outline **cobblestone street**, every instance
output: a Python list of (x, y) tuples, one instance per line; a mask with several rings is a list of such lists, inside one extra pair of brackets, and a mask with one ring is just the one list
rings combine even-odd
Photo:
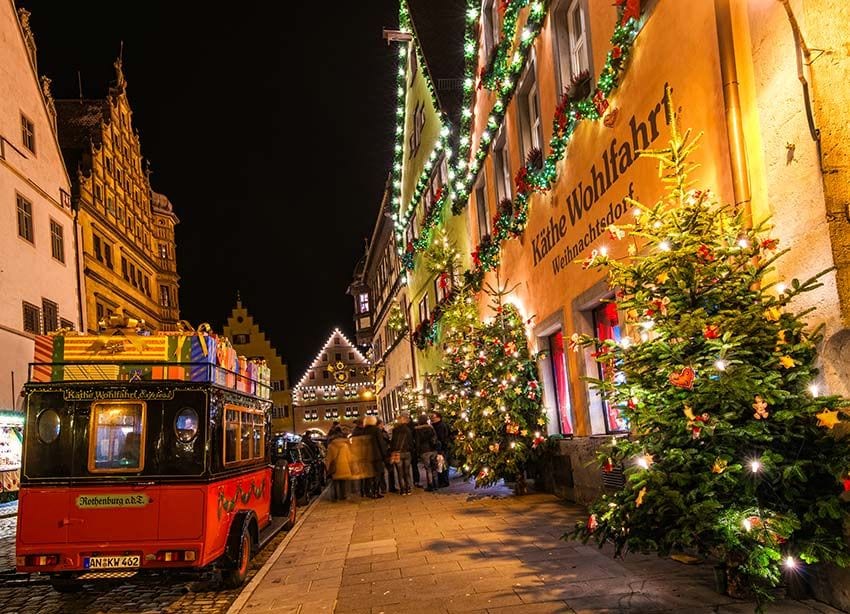
[[(0, 574), (0, 614), (19, 614), (36, 613), (41, 614), (94, 613), (205, 613), (216, 614), (226, 612), (241, 590), (220, 590), (214, 578), (178, 577), (140, 579), (110, 586), (100, 585), (96, 587), (88, 584), (81, 593), (65, 595), (55, 592), (46, 581), (34, 580), (27, 583), (9, 579), (8, 574)], [(16, 516), (0, 519), (0, 572), (8, 572), (14, 569)], [(253, 577), (287, 534), (282, 531), (253, 559), (248, 581)]]
[[(726, 614), (753, 612), (753, 604), (727, 598), (715, 591), (711, 564), (687, 565), (653, 556), (627, 556), (625, 560), (614, 560), (607, 551), (559, 539), (563, 532), (586, 512), (545, 493), (516, 498), (504, 487), (478, 491), (458, 481), (451, 487), (432, 494), (417, 489), (410, 498), (391, 494), (379, 501), (354, 499), (338, 503), (322, 498), (282, 550), (239, 600), (242, 614), (265, 612), (300, 614), (331, 612), (342, 614), (386, 614), (471, 612), (544, 614), (549, 612), (586, 613), (627, 612), (653, 613)], [(771, 613), (836, 613), (835, 609), (815, 601), (782, 600), (767, 609)]]

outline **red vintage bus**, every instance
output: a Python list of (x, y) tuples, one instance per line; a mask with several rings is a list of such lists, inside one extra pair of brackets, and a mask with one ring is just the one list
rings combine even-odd
[[(282, 528), (294, 521), (297, 506), (289, 485), (288, 467), (285, 461), (270, 465), (270, 395), (257, 380), (243, 384), (245, 376), (228, 370), (225, 378), (216, 364), (127, 363), (87, 361), (76, 365), (72, 363), (33, 364), (24, 391), (26, 412), (16, 545), (16, 567), (19, 572), (47, 574), (55, 590), (66, 592), (78, 590), (84, 582), (127, 578), (146, 571), (181, 570), (220, 570), (224, 587), (236, 587), (244, 581), (252, 555)], [(35, 369), (62, 370), (58, 381), (32, 381)], [(127, 379), (114, 379), (118, 371), (133, 374)], [(163, 379), (145, 379), (154, 371)], [(190, 369), (194, 382), (183, 378)], [(167, 380), (169, 372), (181, 378)], [(225, 384), (237, 380), (238, 387)]]

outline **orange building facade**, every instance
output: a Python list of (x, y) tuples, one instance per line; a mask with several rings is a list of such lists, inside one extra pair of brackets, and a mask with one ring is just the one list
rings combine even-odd
[[(695, 188), (710, 189), (724, 202), (746, 207), (755, 222), (771, 217), (776, 222), (772, 235), (792, 251), (776, 268), (780, 279), (805, 278), (835, 263), (840, 271), (824, 277), (824, 286), (794, 307), (816, 307), (811, 324), (827, 324), (821, 386), (839, 394), (847, 391), (848, 377), (839, 348), (847, 333), (840, 317), (849, 302), (842, 298), (840, 248), (834, 237), (848, 238), (828, 212), (831, 199), (840, 198), (807, 123), (806, 94), (799, 85), (793, 29), (806, 33), (806, 20), (823, 10), (848, 11), (831, 2), (797, 2), (786, 11), (780, 2), (631, 0), (613, 3), (576, 0), (468, 2), (466, 52), (468, 66), (465, 101), (454, 184), (456, 212), (468, 216), (475, 262), (486, 284), (516, 287), (509, 298), (531, 322), (527, 330), (532, 349), (546, 352), (539, 365), (550, 434), (562, 433), (555, 491), (581, 503), (595, 498), (608, 478), (590, 462), (601, 443), (628, 432), (628, 425), (582, 379), (600, 375), (591, 351), (570, 352), (567, 341), (575, 332), (616, 339), (630, 334), (615, 306), (606, 302), (615, 292), (598, 273), (584, 270), (579, 260), (603, 249), (615, 257), (627, 252), (608, 230), (609, 225), (630, 223), (634, 216), (628, 198), (652, 205), (665, 193), (656, 162), (639, 158), (639, 150), (666, 147), (670, 134), (664, 94), (669, 88), (681, 128), (705, 133), (691, 160), (700, 166), (691, 176)], [(836, 76), (848, 72), (844, 64), (810, 68), (807, 78), (820, 87), (813, 121), (830, 127), (829, 140), (848, 131), (817, 108), (830, 108), (828, 96), (840, 98), (848, 87)], [(521, 233), (495, 238), (505, 206), (528, 219)], [(564, 117), (564, 91), (587, 101), (580, 117)], [(530, 189), (524, 183), (539, 166), (550, 179), (545, 189)], [(838, 38), (825, 34), (822, 49), (839, 48)]]

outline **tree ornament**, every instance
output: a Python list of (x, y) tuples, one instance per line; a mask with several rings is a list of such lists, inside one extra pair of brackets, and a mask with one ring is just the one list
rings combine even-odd
[(712, 465), (711, 472), (715, 474), (722, 474), (726, 469), (728, 465), (727, 459), (717, 458)]
[(778, 322), (783, 312), (779, 308), (775, 307), (770, 307), (769, 309), (765, 310), (764, 315), (765, 319), (771, 322)]
[(647, 488), (643, 487), (639, 492), (636, 498), (635, 503), (636, 507), (640, 507), (643, 503), (647, 492)]
[(695, 372), (693, 368), (689, 367), (685, 367), (681, 371), (672, 373), (669, 376), (669, 380), (672, 385), (676, 387), (685, 389), (692, 390), (695, 377)]
[(720, 330), (718, 326), (713, 324), (711, 325), (707, 325), (703, 330), (703, 335), (705, 339), (716, 339), (720, 337)]
[(795, 365), (795, 360), (791, 357), (786, 355), (779, 358), (779, 361), (782, 366), (787, 369), (793, 368)]
[(840, 422), (839, 417), (839, 411), (835, 410), (825, 410), (815, 415), (818, 421), (818, 426), (826, 427), (831, 430), (834, 426)]
[(768, 405), (760, 395), (755, 395), (755, 401), (752, 406), (755, 410), (754, 417), (756, 420), (767, 419), (769, 416), (769, 412), (767, 411)]

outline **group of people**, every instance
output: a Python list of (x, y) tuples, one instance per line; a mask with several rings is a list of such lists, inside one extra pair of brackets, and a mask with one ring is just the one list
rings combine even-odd
[[(328, 434), (325, 461), (326, 470), (333, 483), (333, 496), (335, 500), (342, 500), (359, 489), (360, 496), (379, 499), (389, 492), (410, 496), (414, 487), (421, 487), (430, 492), (449, 485), (451, 434), (440, 413), (435, 411), (429, 415), (421, 414), (413, 425), (409, 412), (403, 412), (388, 431), (382, 420), (374, 416), (359, 418), (349, 436), (338, 423), (334, 423)], [(426, 481), (422, 485), (423, 472)]]

